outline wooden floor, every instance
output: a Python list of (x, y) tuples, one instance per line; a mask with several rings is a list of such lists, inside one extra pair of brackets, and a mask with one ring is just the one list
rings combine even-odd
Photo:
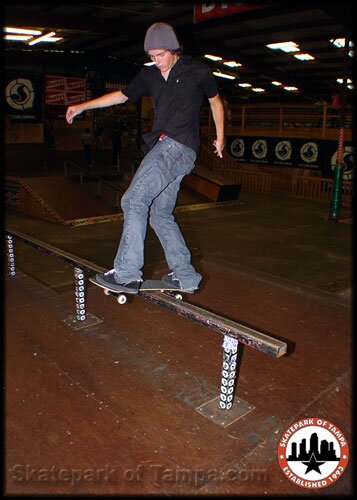
[[(308, 495), (312, 493), (293, 484), (282, 474), (277, 462), (277, 444), (282, 433), (292, 422), (305, 417), (323, 417), (336, 424), (351, 441), (351, 310), (328, 293), (291, 285), (263, 273), (223, 267), (209, 260), (201, 262), (207, 280), (201, 291), (186, 299), (219, 314), (253, 325), (289, 343), (287, 356), (276, 359), (244, 346), (236, 394), (256, 409), (224, 428), (197, 412), (199, 406), (219, 395), (222, 354), (220, 335), (137, 297), (122, 307), (95, 286), (88, 287), (87, 300), (88, 319), (81, 329), (74, 320), (75, 303), (73, 290), (58, 292), (19, 272), (15, 278), (6, 278), (6, 494), (162, 494)], [(351, 493), (351, 466), (340, 479), (318, 493), (332, 495)]]

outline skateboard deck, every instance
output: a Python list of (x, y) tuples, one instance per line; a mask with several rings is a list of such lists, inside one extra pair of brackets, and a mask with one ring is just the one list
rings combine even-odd
[(117, 301), (121, 304), (125, 303), (127, 299), (127, 295), (137, 295), (144, 291), (157, 291), (166, 293), (171, 296), (172, 296), (178, 300), (182, 300), (182, 293), (177, 287), (173, 287), (166, 284), (160, 280), (149, 280), (143, 281), (139, 290), (138, 293), (133, 293), (126, 290), (115, 290), (98, 282), (95, 277), (90, 277), (88, 280), (97, 286), (101, 287), (106, 295), (113, 295), (117, 297)]

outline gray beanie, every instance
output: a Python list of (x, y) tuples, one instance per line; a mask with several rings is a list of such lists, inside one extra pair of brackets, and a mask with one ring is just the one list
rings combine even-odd
[(144, 42), (144, 48), (145, 52), (152, 50), (158, 49), (175, 50), (180, 48), (180, 46), (173, 28), (169, 25), (165, 23), (161, 22), (157, 22), (150, 26), (146, 34)]

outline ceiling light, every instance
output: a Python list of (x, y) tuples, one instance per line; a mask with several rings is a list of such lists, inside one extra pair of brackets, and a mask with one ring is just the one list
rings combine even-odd
[(293, 86), (284, 86), (284, 88), (283, 86), (284, 90), (289, 91), (298, 91), (298, 88)]
[(24, 35), (12, 34), (8, 34), (4, 36), (5, 41), (6, 40), (19, 41), (26, 41), (32, 38), (32, 36), (30, 35)]
[[(335, 80), (337, 81), (337, 82), (341, 84), (343, 83), (343, 79), (341, 78), (339, 78)], [(348, 78), (347, 81), (348, 84), (351, 84), (352, 82), (352, 80)]]
[(228, 79), (234, 80), (236, 77), (231, 75), (215, 71), (212, 73), (216, 76)]
[(252, 87), (252, 85), (248, 83), (239, 83), (238, 85), (245, 88)]
[(26, 29), (10, 27), (5, 27), (4, 30), (5, 33), (17, 34), (30, 35), (41, 35), (43, 31)]
[(255, 92), (265, 92), (265, 89), (261, 88), (252, 88), (251, 90)]
[(204, 57), (210, 59), (214, 61), (222, 60), (222, 57), (211, 55), (209, 54), (205, 54)]
[(271, 84), (276, 86), (280, 86), (283, 84), (280, 82), (276, 81), (272, 81)]
[(296, 52), (300, 51), (300, 49), (298, 45), (294, 42), (290, 41), (286, 42), (282, 42), (270, 44), (265, 45), (270, 49), (277, 50), (281, 50), (285, 52)]
[(225, 65), (233, 68), (237, 67), (241, 67), (242, 65), (241, 63), (234, 61), (226, 61), (222, 63)]
[(34, 39), (27, 43), (31, 46), (41, 42), (56, 42), (63, 39), (61, 38), (63, 37), (57, 37), (53, 36), (57, 33), (53, 32), (51, 32)]
[(305, 53), (302, 53), (298, 54), (294, 54), (294, 57), (300, 60), (314, 60), (315, 58), (309, 54)]
[(338, 38), (336, 39), (330, 39), (330, 42), (338, 48), (343, 48), (345, 45), (345, 38)]

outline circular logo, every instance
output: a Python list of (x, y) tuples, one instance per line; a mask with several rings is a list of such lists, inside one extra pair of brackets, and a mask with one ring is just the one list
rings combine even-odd
[(308, 163), (312, 163), (316, 161), (318, 156), (318, 147), (316, 143), (312, 142), (308, 142), (304, 144), (303, 145), (300, 150), (300, 153), (302, 160)]
[(238, 158), (239, 157), (243, 157), (245, 148), (244, 141), (244, 140), (239, 138), (232, 141), (230, 148), (232, 155)]
[(298, 421), (289, 426), (281, 436), (278, 446), (278, 460), (281, 470), (289, 480), (298, 486), (309, 489), (317, 489), (326, 487), (332, 484), (341, 477), (348, 464), (349, 452), (347, 440), (341, 430), (334, 424), (322, 418), (306, 418)]
[(289, 160), (291, 157), (292, 150), (291, 143), (290, 141), (281, 141), (276, 145), (275, 150), (275, 152), (278, 159), (283, 160)]
[[(343, 179), (346, 180), (350, 180), (353, 178), (354, 164), (354, 148), (351, 146), (347, 146), (344, 148), (343, 161)], [(338, 152), (336, 151), (332, 157), (331, 160), (331, 165), (332, 169), (334, 169), (336, 165), (337, 161), (337, 156)]]
[(18, 110), (22, 110), (33, 107), (34, 95), (34, 89), (32, 84), (30, 80), (26, 79), (19, 78), (11, 81), (8, 84), (5, 91), (7, 103), (13, 108)]
[(260, 140), (257, 140), (253, 143), (252, 148), (253, 155), (257, 158), (263, 158), (266, 156), (267, 152), (267, 144), (266, 140), (258, 139)]

